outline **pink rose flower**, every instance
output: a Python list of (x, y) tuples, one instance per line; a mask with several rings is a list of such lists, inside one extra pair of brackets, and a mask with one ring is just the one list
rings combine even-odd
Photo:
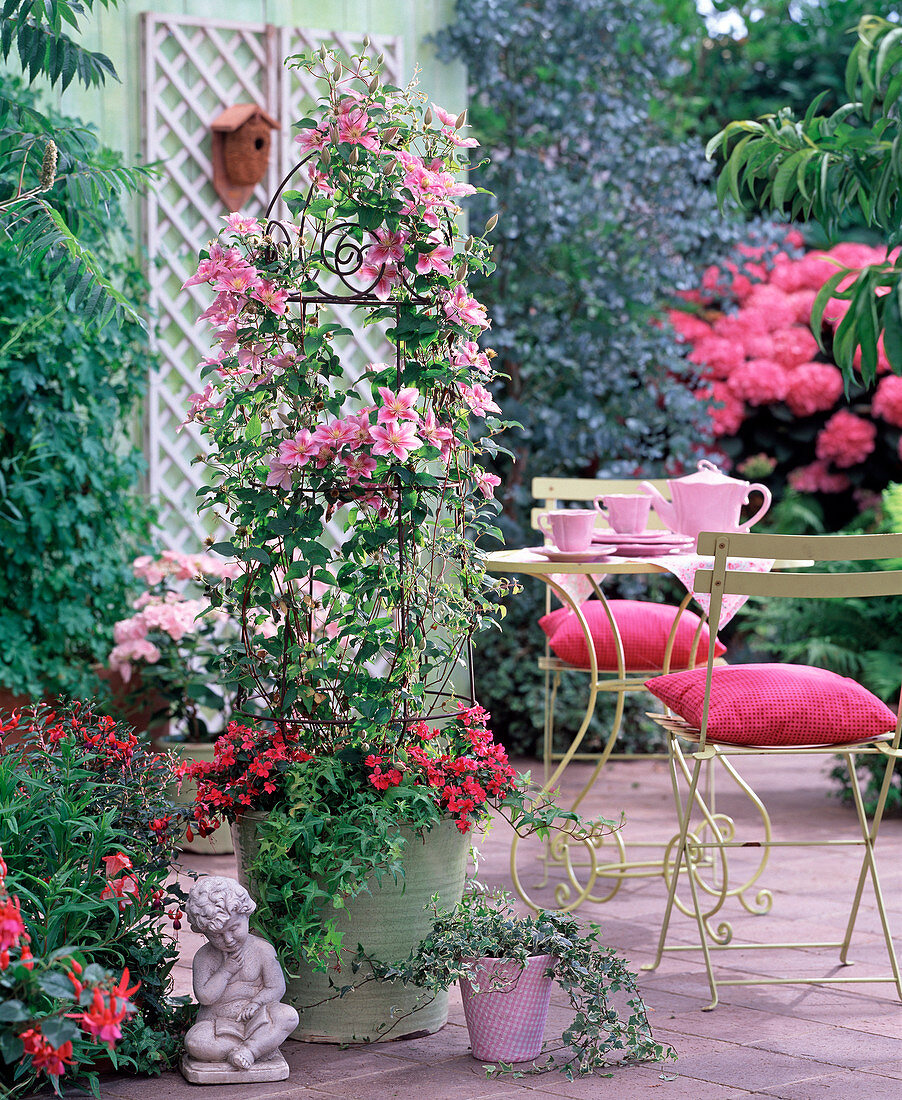
[(862, 462), (874, 449), (877, 431), (876, 425), (859, 417), (845, 409), (841, 409), (829, 419), (817, 437), (815, 452), (818, 459), (832, 462), (836, 467), (847, 468)]

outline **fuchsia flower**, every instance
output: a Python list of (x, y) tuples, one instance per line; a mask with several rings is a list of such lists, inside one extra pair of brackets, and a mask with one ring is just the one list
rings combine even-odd
[(422, 446), (422, 441), (416, 434), (415, 424), (409, 421), (400, 422), (391, 420), (376, 425), (370, 429), (370, 436), (373, 441), (372, 453), (381, 456), (387, 456), (392, 455), (399, 460), (404, 460), (410, 452), (415, 450)]
[(803, 363), (810, 362), (818, 353), (819, 349), (816, 341), (810, 330), (796, 324), (785, 329), (774, 331), (771, 336), (774, 347), (774, 360), (786, 369), (791, 370)]
[(382, 423), (398, 420), (419, 420), (419, 416), (415, 409), (416, 402), (421, 395), (415, 387), (407, 387), (402, 389), (396, 394), (390, 389), (386, 387), (379, 387), (379, 394), (383, 402), (382, 407), (378, 409), (377, 422)]
[(5, 951), (17, 945), (21, 936), (25, 933), (25, 926), (23, 921), (18, 897), (6, 895), (0, 897), (0, 950)]

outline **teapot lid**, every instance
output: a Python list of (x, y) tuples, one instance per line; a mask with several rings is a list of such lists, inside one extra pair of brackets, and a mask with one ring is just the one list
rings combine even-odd
[(719, 468), (707, 459), (698, 461), (696, 473), (678, 479), (680, 484), (705, 485), (720, 485), (731, 483), (738, 485), (744, 485), (748, 483), (738, 479), (730, 477), (722, 472)]

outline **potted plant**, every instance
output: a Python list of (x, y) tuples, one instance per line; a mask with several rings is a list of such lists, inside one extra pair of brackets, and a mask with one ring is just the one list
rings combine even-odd
[[(602, 946), (598, 925), (583, 926), (573, 914), (547, 911), (522, 916), (515, 911), (513, 898), (504, 892), (487, 892), (474, 883), (455, 910), (442, 910), (433, 899), (430, 905), (433, 918), (432, 929), (406, 961), (387, 967), (376, 962), (375, 972), (436, 991), (459, 981), (474, 1059), (498, 1063), (502, 1070), (512, 1068), (510, 1063), (535, 1060), (542, 1052), (545, 1026), (554, 984), (567, 994), (574, 1016), (543, 1064), (532, 1066), (532, 1073), (556, 1068), (571, 1079), (617, 1063), (676, 1058), (671, 1047), (655, 1042), (636, 979), (613, 948)], [(621, 1012), (615, 1004), (614, 993), (625, 993), (628, 1015)]]
[[(489, 321), (464, 284), (468, 271), (490, 269), (488, 241), (462, 233), (457, 198), (474, 190), (460, 181), (463, 118), (426, 104), (418, 93), (386, 85), (364, 55), (344, 61), (325, 51), (295, 60), (322, 81), (326, 93), (318, 114), (298, 123), (303, 188), (280, 193), (294, 219), (260, 221), (237, 213), (226, 217), (225, 239), (212, 242), (187, 285), (210, 283), (216, 298), (203, 315), (213, 326), (217, 350), (205, 362), (206, 389), (192, 398), (191, 413), (210, 445), (204, 504), (230, 523), (232, 535), (211, 547), (244, 567), (212, 600), (242, 622), (241, 638), (223, 660), (224, 675), (239, 694), (241, 715), (256, 706), (260, 721), (236, 720), (217, 743), (215, 761), (185, 769), (198, 783), (196, 814), (201, 831), (220, 819), (236, 821), (241, 872), (258, 902), (258, 922), (280, 952), (301, 1022), (297, 1037), (338, 1041), (387, 1038), (440, 1028), (448, 1012), (442, 998), (411, 1020), (401, 991), (370, 982), (353, 997), (339, 997), (360, 984), (347, 964), (358, 945), (400, 958), (425, 934), (421, 904), (437, 891), (449, 906), (461, 897), (471, 825), (485, 821), (492, 804), (506, 806), (522, 828), (546, 828), (555, 808), (531, 805), (527, 781), (516, 778), (476, 702), (468, 647), (473, 634), (493, 621), (501, 582), (487, 577), (477, 538), (493, 528), (495, 478), (479, 469), (479, 458), (496, 452), (494, 437), (503, 427), (491, 394), (491, 355), (474, 342)], [(380, 331), (392, 346), (391, 363), (374, 362), (350, 377), (340, 352), (349, 334), (338, 314)]]
[[(135, 577), (146, 586), (134, 602), (135, 614), (114, 624), (114, 644), (104, 671), (113, 688), (114, 707), (139, 729), (145, 729), (155, 749), (174, 753), (183, 760), (212, 760), (214, 739), (226, 728), (235, 702), (234, 691), (220, 684), (218, 662), (228, 642), (239, 635), (239, 625), (220, 608), (211, 606), (208, 593), (214, 585), (236, 578), (241, 567), (208, 553), (189, 554), (166, 549), (156, 556), (140, 556), (131, 566)], [(185, 836), (180, 843), (183, 849), (204, 854), (233, 852), (230, 830), (220, 827), (201, 841)], [(192, 804), (195, 792), (191, 781), (173, 785), (167, 793), (175, 802)]]

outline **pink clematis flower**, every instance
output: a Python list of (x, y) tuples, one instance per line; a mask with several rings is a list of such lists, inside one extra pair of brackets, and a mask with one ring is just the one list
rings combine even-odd
[(492, 490), (500, 484), (500, 477), (496, 475), (482, 471), (476, 471), (475, 476), (476, 488), (483, 494), (486, 499), (492, 499), (494, 494)]
[(471, 387), (458, 382), (457, 387), (472, 413), (478, 417), (484, 417), (487, 412), (501, 412), (500, 408), (494, 401), (490, 392), (478, 382)]
[(253, 234), (262, 234), (262, 227), (260, 223), (256, 218), (237, 212), (233, 212), (222, 218), (226, 225), (227, 229), (234, 234), (242, 236)]
[(308, 153), (315, 150), (320, 151), (327, 143), (329, 138), (328, 129), (324, 127), (311, 128), (309, 127), (301, 130), (294, 140), (300, 147), (302, 153)]
[(375, 230), (373, 234), (376, 239), (376, 243), (371, 245), (367, 250), (365, 258), (366, 263), (375, 267), (394, 261), (401, 262), (404, 258), (405, 252), (404, 247), (409, 235), (403, 231)]
[(297, 468), (296, 466), (291, 466), (284, 463), (278, 458), (273, 458), (270, 463), (270, 470), (266, 479), (266, 487), (279, 488), (289, 492), (293, 486), (293, 470)]
[(377, 138), (377, 131), (370, 127), (369, 116), (365, 110), (358, 108), (354, 108), (340, 116), (338, 121), (339, 133), (339, 142), (355, 145), (359, 145), (371, 151), (378, 152), (380, 148)]
[(272, 283), (262, 280), (253, 292), (252, 296), (263, 304), (273, 313), (277, 315), (284, 315), (287, 310), (288, 290), (276, 288)]
[(365, 479), (370, 479), (378, 464), (375, 459), (358, 451), (352, 455), (340, 455), (340, 460), (347, 470), (348, 476), (352, 484), (356, 484)]
[(451, 360), (453, 366), (471, 366), (486, 374), (490, 372), (490, 364), (488, 355), (481, 350), (475, 341), (469, 341), (458, 348)]
[(183, 289), (193, 285), (212, 282), (230, 269), (246, 266), (246, 262), (238, 249), (234, 247), (224, 249), (219, 241), (212, 241), (208, 247), (209, 257), (200, 261), (196, 273), (183, 284)]
[(451, 321), (459, 324), (478, 327), (484, 329), (489, 327), (485, 307), (476, 300), (468, 295), (466, 288), (462, 285), (458, 285), (447, 297), (444, 304), (444, 310), (446, 315)]
[(453, 248), (446, 245), (440, 245), (430, 252), (419, 254), (416, 265), (417, 274), (427, 274), (433, 271), (441, 275), (450, 276), (452, 272), (447, 261), (453, 258)]
[(333, 451), (339, 451), (352, 440), (357, 438), (359, 426), (356, 421), (352, 423), (344, 419), (337, 419), (319, 426), (313, 434), (313, 441), (322, 446), (329, 448)]
[(321, 448), (307, 429), (301, 429), (292, 439), (286, 440), (279, 444), (278, 460), (286, 466), (300, 468), (307, 464), (311, 458), (315, 457)]
[(447, 457), (450, 452), (450, 444), (454, 434), (449, 428), (442, 426), (436, 417), (434, 411), (430, 409), (423, 418), (420, 428), (420, 432), (427, 443), (439, 449), (443, 457)]
[(365, 263), (360, 267), (358, 272), (361, 278), (370, 281), (376, 281), (376, 285), (372, 289), (379, 301), (386, 301), (390, 297), (392, 288), (400, 282), (400, 274), (395, 264), (387, 264), (376, 267)]
[(417, 437), (415, 426), (412, 422), (407, 421), (400, 423), (396, 421), (390, 421), (371, 427), (370, 436), (373, 441), (372, 454), (383, 456), (392, 455), (400, 460), (404, 460), (410, 452), (422, 446), (422, 441)]
[(262, 282), (258, 271), (251, 264), (241, 268), (236, 268), (222, 273), (214, 285), (214, 289), (230, 294), (247, 295), (258, 289)]
[(397, 394), (387, 387), (379, 387), (379, 394), (384, 404), (379, 410), (377, 416), (377, 422), (382, 423), (398, 420), (408, 420), (417, 421), (419, 417), (414, 407), (417, 400), (420, 396), (419, 391), (413, 387), (402, 388)]

